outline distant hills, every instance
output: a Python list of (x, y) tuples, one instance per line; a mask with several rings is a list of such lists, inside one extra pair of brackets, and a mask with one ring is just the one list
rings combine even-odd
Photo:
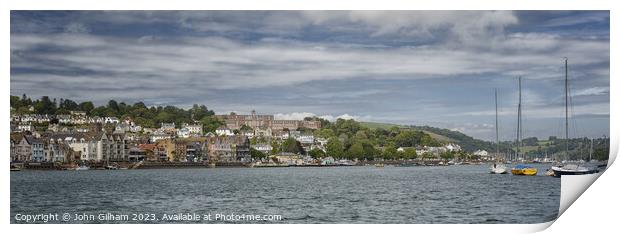
[[(373, 129), (379, 128), (388, 129), (395, 127), (406, 129), (421, 130), (442, 144), (453, 143), (460, 145), (463, 150), (470, 152), (481, 149), (494, 153), (496, 144), (493, 142), (476, 139), (463, 133), (446, 129), (428, 126), (401, 125), (397, 124), (369, 122), (361, 122), (361, 125)], [(533, 157), (542, 157), (556, 155), (561, 158), (565, 153), (566, 140), (551, 136), (549, 139), (539, 139), (535, 137), (531, 137), (522, 139), (522, 144), (521, 151), (527, 155)], [(572, 138), (568, 141), (570, 158), (575, 159), (583, 159), (588, 157), (591, 143), (589, 138)], [(599, 160), (607, 160), (609, 153), (609, 138), (595, 138), (592, 143), (593, 153), (592, 157)], [(499, 146), (500, 152), (505, 152), (508, 150), (514, 153), (516, 149), (513, 141), (502, 141)]]

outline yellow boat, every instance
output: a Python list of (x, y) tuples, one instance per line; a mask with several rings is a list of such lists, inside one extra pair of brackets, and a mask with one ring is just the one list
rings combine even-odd
[(520, 175), (533, 176), (537, 174), (537, 169), (533, 167), (525, 165), (518, 165), (510, 170), (513, 175)]

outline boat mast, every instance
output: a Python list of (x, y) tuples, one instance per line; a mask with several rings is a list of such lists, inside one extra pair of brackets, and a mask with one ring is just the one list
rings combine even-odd
[(593, 160), (592, 159), (593, 147), (593, 140), (595, 139), (591, 139), (590, 149), (589, 156), (589, 161)]
[(569, 142), (568, 133), (568, 71), (567, 64), (568, 58), (565, 57), (565, 141), (566, 139), (565, 146), (567, 160), (569, 160), (569, 155), (568, 146)]
[[(499, 145), (498, 120), (498, 111), (497, 94), (497, 88), (495, 88), (495, 110), (496, 108), (495, 114), (496, 114), (495, 118), (496, 136), (496, 159), (499, 155)], [(496, 160), (497, 162), (497, 159)]]
[(517, 146), (516, 155), (516, 159), (520, 158), (519, 157), (520, 149), (521, 127), (521, 78), (519, 75), (518, 79), (519, 95), (518, 106), (518, 110), (517, 129), (517, 143), (516, 141)]

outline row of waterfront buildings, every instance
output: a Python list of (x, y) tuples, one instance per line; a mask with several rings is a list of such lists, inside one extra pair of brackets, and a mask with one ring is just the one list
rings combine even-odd
[[(67, 116), (24, 115), (20, 116), (11, 116), (11, 162), (59, 162), (64, 163), (80, 161), (103, 162), (162, 161), (175, 161), (198, 162), (208, 161), (227, 162), (252, 162), (250, 150), (252, 148), (267, 155), (272, 155), (272, 141), (281, 142), (289, 138), (296, 139), (307, 152), (314, 149), (325, 150), (327, 139), (315, 137), (310, 131), (300, 131), (304, 129), (320, 129), (320, 121), (312, 120), (275, 120), (273, 115), (258, 115), (254, 111), (249, 115), (240, 115), (233, 113), (226, 115), (215, 115), (225, 124), (213, 132), (205, 133), (200, 123), (183, 123), (178, 127), (173, 123), (161, 123), (160, 128), (142, 128), (129, 119), (118, 120), (114, 117), (90, 117), (81, 112), (73, 112)], [(436, 154), (448, 151), (461, 151), (460, 146), (452, 143), (441, 147), (416, 147), (417, 154), (430, 153)], [(42, 125), (46, 123), (50, 124), (45, 131), (37, 131), (32, 124)], [(397, 150), (403, 151), (404, 147)]]
[(250, 151), (250, 140), (244, 136), (218, 136), (166, 139), (153, 142), (128, 139), (126, 134), (107, 133), (103, 132), (73, 133), (59, 133), (49, 132), (29, 134), (15, 133), (11, 134), (10, 145), (10, 156), (11, 162), (57, 162), (64, 163), (84, 161), (99, 162), (172, 161), (199, 162), (203, 161), (244, 162), (251, 162)]
[[(314, 147), (322, 147), (327, 141), (322, 139), (315, 140), (313, 134), (305, 134), (295, 129), (302, 128), (317, 129), (321, 127), (319, 121), (275, 120), (273, 115), (257, 115), (253, 110), (251, 115), (238, 115), (234, 113), (215, 116), (225, 124), (213, 132), (204, 133), (202, 123), (185, 123), (178, 127), (173, 123), (161, 123), (160, 128), (142, 128), (128, 118), (121, 120), (115, 117), (89, 117), (83, 112), (73, 112), (69, 115), (11, 115), (11, 150), (10, 157), (12, 162), (68, 162), (83, 161), (106, 162), (138, 161), (142, 160), (155, 161), (204, 161), (243, 162), (251, 161), (250, 147), (267, 154), (271, 154), (272, 146), (267, 142), (250, 145), (250, 139), (259, 137), (271, 140), (281, 140), (292, 137), (300, 141), (309, 150)], [(39, 131), (33, 126), (39, 126), (47, 124), (46, 131)]]

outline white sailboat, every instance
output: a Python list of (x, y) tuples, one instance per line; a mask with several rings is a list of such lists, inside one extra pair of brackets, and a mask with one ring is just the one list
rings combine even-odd
[[(575, 175), (590, 174), (598, 172), (596, 169), (591, 169), (581, 165), (581, 163), (569, 163), (565, 165), (560, 164), (558, 165), (552, 166), (548, 174), (548, 175), (552, 175), (556, 177), (560, 177), (563, 175)], [(568, 72), (567, 58), (565, 58), (565, 140), (566, 138), (565, 147), (565, 156), (568, 156), (568, 144), (569, 140), (568, 129)], [(564, 159), (567, 160), (567, 158)]]
[(499, 141), (498, 120), (498, 114), (497, 93), (497, 89), (495, 89), (495, 105), (496, 113), (495, 117), (496, 137), (496, 148), (495, 163), (492, 164), (489, 169), (491, 174), (506, 174), (507, 172), (507, 168), (499, 158)]

